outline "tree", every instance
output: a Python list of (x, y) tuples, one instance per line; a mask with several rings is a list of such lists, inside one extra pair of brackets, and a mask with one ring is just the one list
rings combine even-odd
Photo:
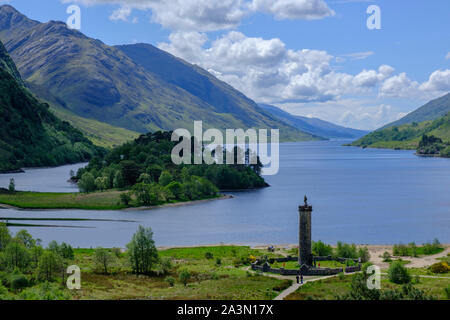
[(87, 193), (92, 192), (96, 190), (95, 178), (94, 177), (91, 173), (88, 172), (83, 174), (79, 182), (78, 181), (78, 186), (80, 190), (80, 192)]
[(329, 245), (327, 245), (320, 240), (316, 242), (313, 242), (312, 247), (312, 251), (318, 256), (328, 256), (332, 255), (333, 251), (332, 247)]
[(158, 254), (153, 237), (153, 233), (151, 228), (145, 228), (140, 225), (137, 231), (133, 236), (131, 242), (127, 246), (129, 258), (134, 272), (138, 274), (149, 274), (153, 266), (158, 260)]
[(23, 244), (14, 240), (9, 242), (5, 249), (4, 256), (6, 263), (7, 267), (12, 270), (16, 268), (20, 270), (24, 269), (29, 265), (30, 259), (29, 253)]
[(15, 237), (18, 241), (22, 243), (25, 247), (29, 249), (35, 246), (36, 241), (33, 238), (26, 230), (21, 230), (19, 231), (18, 231)]
[(135, 195), (137, 202), (141, 205), (148, 206), (153, 205), (157, 203), (158, 199), (157, 195), (153, 192), (152, 191), (151, 185), (150, 185), (143, 183), (139, 183), (134, 185), (132, 189), (132, 193)]
[(168, 171), (163, 171), (161, 174), (160, 178), (159, 176), (159, 184), (163, 186), (166, 186), (170, 184), (173, 180), (173, 176)]
[(361, 260), (362, 263), (365, 263), (369, 261), (370, 259), (370, 255), (369, 251), (367, 247), (362, 247), (358, 249), (358, 256)]
[(151, 175), (146, 173), (144, 173), (139, 176), (138, 182), (143, 182), (141, 183), (149, 184), (153, 182), (152, 179)]
[(137, 181), (140, 175), (140, 167), (133, 161), (129, 160), (125, 160), (121, 162), (120, 161), (121, 171), (124, 180), (125, 186), (133, 186)]
[(61, 270), (63, 267), (63, 262), (61, 256), (54, 252), (55, 251), (46, 250), (42, 255), (39, 260), (38, 266), (38, 270), (37, 270), (39, 278), (48, 281), (52, 281), (55, 277)]
[(8, 188), (10, 192), (15, 192), (15, 180), (16, 179), (12, 178), (10, 180), (9, 186)]
[(95, 250), (94, 255), (94, 260), (97, 265), (102, 268), (105, 274), (108, 274), (108, 269), (113, 262), (115, 261), (115, 257), (111, 252), (106, 249), (99, 247)]
[(117, 189), (121, 189), (125, 187), (125, 182), (122, 174), (121, 171), (117, 171), (114, 176), (113, 183), (113, 187)]
[(188, 281), (190, 280), (191, 276), (190, 272), (186, 270), (182, 270), (179, 275), (179, 281), (185, 286), (187, 286)]
[(174, 195), (175, 199), (179, 200), (183, 200), (185, 197), (183, 190), (182, 184), (176, 181), (173, 181), (165, 187), (168, 190)]
[(120, 195), (120, 202), (126, 206), (129, 206), (129, 204), (131, 201), (131, 196), (127, 193), (123, 193), (121, 194)]
[(411, 279), (411, 277), (408, 271), (403, 265), (400, 261), (395, 261), (390, 264), (390, 266), (388, 270), (388, 276), (390, 281), (397, 284), (405, 284), (410, 283)]
[(64, 242), (59, 246), (59, 250), (58, 251), (61, 256), (65, 259), (72, 260), (74, 259), (74, 252), (72, 247)]
[(0, 224), (0, 251), (4, 250), (9, 242), (11, 241), (11, 236), (9, 230), (6, 225), (7, 224), (1, 223)]

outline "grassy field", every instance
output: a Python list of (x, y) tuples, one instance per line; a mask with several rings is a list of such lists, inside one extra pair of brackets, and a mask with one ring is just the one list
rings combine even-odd
[[(311, 299), (318, 300), (336, 300), (336, 295), (343, 295), (347, 293), (351, 290), (351, 284), (353, 275), (347, 275), (343, 277), (335, 277), (307, 283), (301, 287), (296, 291), (288, 296), (285, 300), (307, 300)], [(427, 294), (432, 295), (438, 299), (447, 299), (444, 290), (450, 286), (450, 277), (448, 280), (436, 278), (420, 278), (419, 283), (415, 283), (414, 286), (419, 289), (424, 290)], [(382, 276), (381, 285), (381, 290), (396, 289), (401, 288), (401, 285), (394, 284), (388, 280), (386, 276)]]
[(68, 121), (72, 125), (84, 133), (84, 135), (96, 145), (107, 148), (111, 148), (118, 146), (135, 139), (140, 135), (139, 133), (122, 128), (113, 126), (109, 124), (92, 119), (80, 117), (63, 108), (53, 108), (53, 104), (51, 109), (60, 119)]
[(0, 193), (0, 203), (26, 209), (72, 209), (95, 210), (115, 210), (127, 208), (124, 205), (120, 204), (120, 194), (125, 191), (109, 191), (107, 192), (100, 192), (87, 194), (75, 193), (48, 193), (26, 192)]
[[(74, 293), (73, 298), (82, 300), (87, 299), (113, 299), (117, 300), (128, 299), (218, 299), (222, 300), (241, 299), (249, 300), (260, 299), (272, 299), (277, 296), (279, 292), (291, 284), (291, 280), (281, 280), (260, 275), (255, 275), (242, 269), (242, 265), (236, 265), (236, 260), (254, 255), (258, 257), (267, 253), (263, 251), (250, 249), (249, 247), (218, 246), (214, 247), (181, 248), (159, 251), (160, 257), (169, 258), (173, 265), (169, 273), (161, 274), (157, 272), (152, 276), (137, 276), (130, 273), (126, 256), (122, 254), (109, 275), (102, 274), (95, 267), (93, 260), (93, 250), (87, 249), (75, 249), (75, 264), (79, 265), (82, 270), (82, 289)], [(190, 271), (191, 277), (186, 287), (178, 281), (178, 275), (183, 270)], [(165, 279), (172, 276), (176, 281), (172, 288)], [(208, 259), (205, 255), (207, 252), (212, 254), (212, 258)], [(219, 265), (217, 261), (217, 257), (221, 260)]]
[[(90, 193), (50, 193), (28, 192), (0, 192), (0, 204), (10, 205), (11, 206), (24, 209), (71, 209), (94, 210), (119, 210), (128, 208), (139, 207), (135, 201), (131, 201), (128, 207), (120, 202), (120, 195), (128, 191), (110, 190), (110, 191)], [(171, 201), (161, 205), (184, 203), (179, 201)], [(204, 200), (217, 198), (221, 196), (207, 198)]]

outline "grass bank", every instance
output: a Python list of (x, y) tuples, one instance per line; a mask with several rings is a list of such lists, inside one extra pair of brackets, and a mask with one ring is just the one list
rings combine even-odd
[[(166, 203), (162, 203), (157, 206), (141, 208), (134, 200), (127, 206), (121, 203), (120, 199), (120, 195), (128, 191), (110, 190), (110, 191), (90, 193), (51, 193), (29, 192), (8, 192), (6, 191), (0, 192), (0, 204), (22, 209), (35, 209), (40, 210), (63, 209), (99, 210), (120, 210), (132, 208), (137, 209), (150, 209), (165, 206), (173, 206), (189, 204), (197, 201), (187, 201), (183, 202), (177, 201), (173, 201)], [(226, 198), (226, 196), (220, 195), (219, 196), (206, 198), (200, 201), (210, 200), (215, 199)]]

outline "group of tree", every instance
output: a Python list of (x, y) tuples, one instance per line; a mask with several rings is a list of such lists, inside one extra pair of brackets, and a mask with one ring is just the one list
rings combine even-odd
[(450, 144), (445, 142), (440, 138), (436, 137), (433, 135), (426, 135), (424, 134), (421, 139), (418, 146), (417, 153), (421, 155), (437, 155), (445, 157), (450, 157)]
[(403, 244), (395, 244), (393, 247), (393, 256), (407, 256), (416, 257), (422, 254), (429, 255), (438, 253), (444, 249), (437, 238), (432, 242), (428, 242), (419, 247), (413, 242), (407, 245)]
[(367, 284), (370, 276), (366, 271), (370, 263), (365, 264), (363, 268), (363, 272), (352, 275), (351, 287), (349, 291), (342, 295), (337, 295), (336, 298), (340, 300), (433, 300), (437, 298), (416, 287), (413, 283), (407, 269), (399, 262), (393, 262), (389, 268), (388, 275), (390, 281), (401, 286), (400, 288), (379, 290), (375, 289), (370, 289)]
[[(46, 248), (42, 247), (40, 239), (35, 239), (25, 230), (20, 230), (13, 236), (5, 224), (0, 224), (0, 292), (7, 288), (15, 292), (19, 291), (25, 288), (35, 286), (43, 283), (55, 281), (57, 279), (62, 279), (62, 284), (66, 277), (66, 269), (70, 261), (74, 259), (74, 253), (72, 247), (65, 243), (59, 244), (54, 241), (50, 242)], [(64, 297), (54, 286), (43, 286), (40, 290), (45, 288), (53, 291), (47, 293), (53, 296)], [(0, 293), (0, 299), (4, 298)]]
[(334, 248), (330, 245), (326, 244), (319, 240), (318, 242), (313, 242), (312, 247), (312, 251), (314, 255), (319, 256), (331, 256), (337, 258), (357, 259), (361, 259), (362, 263), (368, 262), (370, 258), (370, 255), (367, 247), (358, 247), (354, 244), (349, 244), (338, 241), (336, 248)]
[(99, 157), (94, 157), (86, 167), (79, 170), (74, 178), (78, 181), (80, 192), (92, 192), (113, 189), (130, 190), (129, 194), (122, 197), (122, 202), (127, 205), (134, 198), (139, 205), (151, 205), (174, 201), (186, 201), (212, 197), (218, 194), (219, 190), (256, 188), (268, 186), (260, 175), (262, 166), (260, 162), (256, 164), (200, 164), (186, 165), (188, 164), (174, 165), (170, 155), (177, 142), (171, 142), (172, 132), (157, 132), (143, 135), (134, 141), (115, 148), (103, 156)]
[[(12, 294), (17, 294), (19, 299), (41, 299), (46, 297), (50, 299), (69, 299), (70, 295), (64, 290), (67, 278), (67, 267), (75, 262), (74, 248), (64, 242), (59, 244), (55, 241), (50, 241), (46, 248), (42, 246), (42, 241), (34, 238), (25, 230), (20, 230), (13, 236), (5, 224), (0, 224), (0, 300), (14, 298)], [(155, 274), (167, 274), (172, 268), (171, 259), (159, 257), (151, 229), (140, 226), (128, 244), (126, 252), (122, 253), (120, 249), (107, 249), (99, 247), (94, 250), (92, 257), (96, 272), (106, 274), (110, 273), (112, 268), (117, 264), (120, 258), (126, 257), (125, 267), (137, 274), (148, 275)]]

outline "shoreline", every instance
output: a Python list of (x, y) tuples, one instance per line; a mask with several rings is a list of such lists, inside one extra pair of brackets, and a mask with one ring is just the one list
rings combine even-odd
[(0, 210), (5, 210), (28, 211), (67, 211), (80, 210), (89, 212), (90, 211), (141, 211), (152, 210), (169, 207), (175, 207), (191, 205), (218, 200), (225, 200), (235, 198), (231, 195), (223, 194), (223, 195), (213, 198), (198, 200), (189, 201), (173, 203), (168, 203), (154, 206), (142, 207), (134, 207), (119, 209), (91, 209), (69, 208), (26, 208), (18, 207), (6, 204), (0, 203)]

